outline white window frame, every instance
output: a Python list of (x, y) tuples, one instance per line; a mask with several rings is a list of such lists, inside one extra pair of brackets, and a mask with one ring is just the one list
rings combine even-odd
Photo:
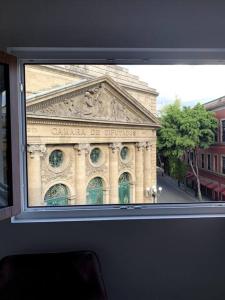
[[(21, 117), (19, 132), (20, 147), (17, 149), (20, 156), (19, 162), (13, 162), (19, 165), (22, 183), (20, 187), (21, 194), (17, 196), (21, 202), (22, 210), (21, 214), (16, 216), (11, 219), (13, 223), (52, 222), (79, 221), (126, 220), (155, 219), (197, 218), (216, 217), (225, 217), (225, 203), (219, 202), (214, 203), (210, 202), (185, 204), (141, 204), (119, 205), (89, 206), (59, 207), (27, 207), (27, 177), (25, 157), (26, 153), (25, 146), (25, 123), (24, 98), (24, 91), (21, 89), (18, 112)], [(31, 63), (45, 64), (49, 63), (54, 64), (65, 63), (83, 64), (87, 63), (114, 64), (162, 64), (166, 65), (171, 64), (225, 64), (225, 49), (149, 49), (105, 48), (21, 48), (9, 48), (8, 52), (15, 55), (19, 58), (19, 65), (20, 85), (24, 80), (23, 65)]]

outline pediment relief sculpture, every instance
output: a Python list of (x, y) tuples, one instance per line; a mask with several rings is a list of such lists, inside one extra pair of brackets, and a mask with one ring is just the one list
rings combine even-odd
[(129, 103), (129, 100), (122, 96), (116, 91), (106, 82), (101, 82), (96, 85), (79, 90), (72, 93), (65, 93), (65, 95), (42, 101), (33, 105), (27, 105), (27, 110), (28, 116), (35, 115), (40, 116), (59, 117), (63, 118), (64, 117), (72, 119), (93, 120), (119, 122), (134, 123), (141, 124), (139, 123), (145, 124), (156, 123), (150, 117), (145, 115), (140, 109), (133, 104)]

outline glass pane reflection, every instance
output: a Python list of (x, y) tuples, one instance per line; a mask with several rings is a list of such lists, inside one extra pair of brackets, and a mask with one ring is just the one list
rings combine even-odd
[(9, 154), (7, 133), (8, 129), (8, 123), (7, 125), (8, 119), (7, 113), (8, 107), (8, 103), (7, 103), (9, 91), (8, 84), (9, 84), (8, 73), (8, 66), (4, 64), (0, 64), (0, 207), (3, 207), (8, 205), (8, 174), (7, 155)]

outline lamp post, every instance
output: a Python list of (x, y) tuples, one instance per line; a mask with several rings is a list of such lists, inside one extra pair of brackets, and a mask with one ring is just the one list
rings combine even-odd
[(153, 203), (156, 203), (156, 196), (158, 199), (162, 191), (162, 187), (161, 186), (157, 188), (154, 184), (152, 187), (147, 187), (146, 190), (146, 196), (150, 198), (153, 197)]

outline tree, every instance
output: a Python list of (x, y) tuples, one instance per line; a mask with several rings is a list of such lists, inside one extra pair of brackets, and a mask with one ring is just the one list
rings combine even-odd
[(180, 186), (180, 184), (184, 179), (187, 172), (187, 165), (182, 159), (178, 158), (171, 157), (170, 159), (169, 157), (169, 161), (170, 175), (175, 178), (176, 178), (178, 182), (178, 186)]
[(196, 179), (198, 196), (199, 200), (202, 200), (200, 185), (198, 165), (198, 155), (199, 149), (205, 149), (214, 143), (215, 133), (217, 126), (217, 120), (212, 112), (207, 111), (204, 106), (198, 103), (193, 108), (189, 107), (181, 107), (180, 101), (177, 99), (173, 104), (166, 106), (163, 110), (160, 118), (161, 120), (161, 128), (157, 131), (158, 139), (158, 151), (170, 159), (182, 159), (185, 153), (189, 156), (188, 162)]

